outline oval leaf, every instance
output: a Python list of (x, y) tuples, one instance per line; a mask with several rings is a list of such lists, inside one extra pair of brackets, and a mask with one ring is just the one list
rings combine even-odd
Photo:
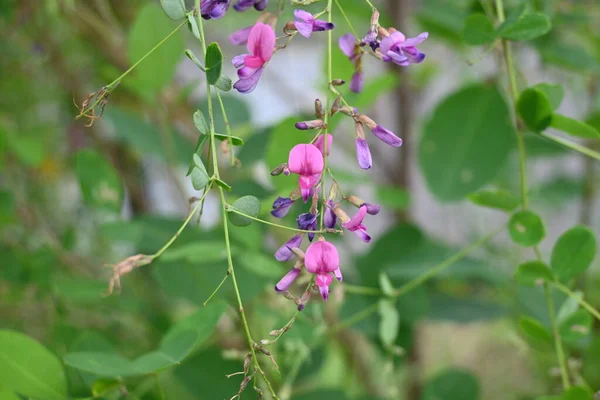
[(584, 226), (576, 226), (561, 235), (554, 246), (551, 256), (551, 266), (558, 279), (562, 281), (567, 281), (575, 277), (585, 271), (591, 264), (595, 256), (597, 246), (595, 234), (588, 228)]
[(233, 82), (232, 81), (229, 77), (225, 75), (221, 75), (215, 84), (215, 87), (222, 91), (227, 92), (231, 90), (233, 86)]
[(530, 40), (541, 36), (549, 32), (552, 26), (550, 18), (546, 15), (542, 13), (526, 13), (519, 16), (515, 19), (507, 19), (498, 29), (498, 35), (506, 39), (515, 41)]
[(560, 324), (559, 328), (562, 339), (568, 342), (575, 342), (589, 335), (591, 331), (593, 320), (590, 314), (585, 310), (578, 310), (573, 313)]
[(133, 370), (131, 361), (116, 354), (95, 352), (75, 352), (64, 355), (64, 363), (79, 370), (95, 374), (101, 377), (121, 377), (135, 375)]
[(449, 369), (437, 374), (435, 377), (426, 382), (424, 386), (422, 400), (475, 400), (479, 399), (480, 386), (476, 377), (470, 373), (465, 371), (454, 369)]
[(37, 399), (52, 400), (63, 400), (67, 398), (67, 382), (63, 366), (58, 358), (37, 341), (21, 333), (8, 330), (0, 330), (0, 384), (24, 396)]
[(545, 264), (539, 261), (530, 261), (519, 265), (515, 277), (518, 284), (525, 286), (534, 286), (547, 281), (553, 281), (554, 277), (549, 267)]
[(224, 134), (215, 133), (214, 135), (216, 139), (222, 141), (229, 140), (231, 139), (233, 145), (236, 146), (242, 146), (244, 143), (243, 139), (240, 138), (236, 136), (231, 136)]
[[(188, 26), (189, 28), (197, 39), (201, 40), (201, 36), (197, 22), (195, 17), (191, 14), (189, 14), (188, 16), (187, 14), (188, 22)], [(204, 69), (201, 70), (205, 71)]]
[(553, 110), (558, 109), (564, 97), (564, 90), (562, 86), (558, 84), (540, 83), (532, 86), (532, 88), (540, 91), (545, 94), (549, 101), (551, 105)]
[(200, 157), (195, 153), (193, 156), (193, 163), (194, 165), (191, 171), (190, 177), (191, 177), (192, 184), (195, 190), (201, 190), (205, 188), (208, 184), (209, 180), (208, 174)]
[(485, 14), (481, 13), (476, 13), (467, 17), (465, 21), (465, 26), (463, 32), (463, 40), (470, 45), (484, 45), (493, 42), (497, 37), (493, 24)]
[(519, 325), (520, 329), (524, 334), (527, 338), (531, 344), (535, 345), (535, 347), (542, 347), (546, 345), (551, 345), (553, 342), (553, 338), (550, 332), (538, 321), (532, 318), (528, 317), (521, 317), (519, 321)]
[(550, 123), (550, 126), (555, 129), (565, 132), (572, 136), (590, 139), (600, 139), (600, 132), (590, 125), (584, 122), (580, 121), (558, 114), (554, 114)]
[(385, 348), (390, 348), (394, 343), (398, 334), (400, 319), (399, 313), (392, 300), (382, 299), (378, 302), (379, 308), (380, 321), (379, 330), (379, 337)]
[(204, 135), (209, 135), (210, 131), (210, 129), (202, 112), (202, 111), (198, 110), (194, 113), (193, 118), (193, 120), (196, 127), (199, 132)]
[(509, 221), (509, 234), (514, 242), (522, 246), (527, 247), (537, 245), (545, 236), (546, 231), (545, 226), (541, 218), (536, 214), (530, 211), (524, 210), (525, 211), (520, 211), (514, 214)]
[(551, 103), (545, 94), (540, 90), (529, 88), (522, 92), (517, 103), (517, 110), (520, 117), (526, 126), (531, 130), (535, 132), (541, 132), (549, 126), (552, 120), (553, 110)]
[(429, 188), (441, 201), (456, 201), (479, 189), (497, 176), (513, 146), (515, 133), (508, 106), (495, 86), (475, 85), (463, 89), (445, 99), (437, 108), (431, 121), (426, 125), (419, 149), (419, 161)]
[(206, 51), (205, 63), (206, 67), (206, 73), (207, 79), (210, 84), (215, 85), (221, 76), (223, 57), (221, 50), (217, 42), (212, 42), (208, 47)]
[(186, 14), (186, 10), (184, 0), (160, 0), (163, 10), (168, 17), (175, 20), (179, 20), (185, 18)]
[[(232, 208), (252, 217), (257, 217), (260, 212), (260, 203), (259, 199), (254, 196), (248, 195), (240, 198), (233, 203)], [(229, 213), (229, 218), (232, 224), (239, 227), (249, 226), (252, 222), (252, 220), (244, 216), (238, 214), (230, 210)]]
[(504, 190), (483, 190), (469, 195), (468, 197), (471, 202), (477, 205), (485, 207), (498, 209), (506, 211), (511, 211), (518, 207), (520, 200), (513, 194)]

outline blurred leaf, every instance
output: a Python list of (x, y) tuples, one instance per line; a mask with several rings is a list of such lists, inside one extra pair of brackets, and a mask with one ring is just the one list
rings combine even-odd
[[(260, 210), (260, 203), (259, 199), (254, 196), (248, 195), (242, 197), (238, 199), (232, 204), (231, 208), (239, 211), (249, 216), (254, 217), (258, 217)], [(249, 218), (238, 214), (228, 209), (228, 214), (230, 222), (234, 225), (240, 227), (244, 227), (250, 225), (253, 221)]]
[(534, 345), (535, 348), (541, 347), (544, 345), (551, 345), (553, 342), (553, 338), (550, 332), (538, 321), (532, 318), (528, 317), (521, 317), (519, 321), (519, 326), (520, 330), (524, 333), (530, 344)]
[(0, 384), (24, 396), (47, 400), (64, 400), (67, 396), (67, 382), (63, 366), (56, 356), (35, 340), (21, 333), (8, 330), (0, 330)]
[(543, 221), (539, 215), (527, 210), (523, 210), (513, 214), (508, 224), (509, 233), (513, 241), (518, 244), (525, 247), (534, 246), (540, 243), (546, 234), (546, 229)]
[(580, 121), (558, 114), (553, 114), (552, 119), (550, 123), (550, 127), (565, 132), (572, 136), (590, 139), (600, 139), (600, 133), (592, 126)]
[[(201, 71), (206, 72), (206, 68), (193, 52), (189, 49), (186, 49), (184, 53)], [(197, 23), (195, 20), (192, 16), (188, 16), (188, 19), (194, 22), (189, 24), (193, 25)], [(197, 85), (196, 82), (195, 84), (194, 82), (194, 89)], [(196, 28), (197, 30), (197, 25)]]
[(16, 206), (14, 197), (13, 193), (4, 190), (0, 190), (0, 226), (6, 224), (16, 221)]
[(194, 166), (191, 170), (191, 174), (190, 174), (192, 185), (195, 190), (201, 190), (205, 189), (209, 182), (209, 177), (205, 167), (199, 155), (197, 154), (193, 154), (193, 161)]
[(113, 166), (100, 155), (93, 150), (84, 149), (75, 154), (74, 161), (74, 170), (79, 182), (82, 192), (84, 200), (88, 205), (101, 208), (105, 208), (116, 212), (120, 211), (123, 199), (123, 187), (118, 175)]
[(578, 43), (559, 43), (556, 39), (552, 39), (542, 45), (540, 49), (541, 54), (545, 62), (554, 64), (561, 67), (583, 73), (588, 73), (594, 71), (600, 71), (600, 62), (584, 48)]
[(466, 17), (463, 33), (463, 39), (465, 43), (476, 46), (483, 45), (493, 42), (497, 37), (493, 24), (487, 16), (482, 13), (475, 13)]
[[(127, 79), (133, 82), (141, 93), (154, 94), (164, 87), (171, 81), (184, 49), (183, 37), (177, 32), (151, 54), (133, 71), (135, 80)], [(172, 32), (174, 26), (166, 20), (160, 8), (154, 4), (147, 4), (137, 14), (128, 36), (128, 58), (131, 65), (143, 57), (155, 46)]]
[(224, 244), (220, 241), (197, 241), (195, 242), (179, 246), (174, 248), (170, 248), (161, 256), (161, 260), (165, 262), (182, 261), (186, 261), (192, 263), (212, 263), (218, 261), (222, 261), (226, 259), (227, 255)]
[(101, 379), (94, 382), (91, 389), (92, 393), (94, 397), (99, 397), (108, 395), (110, 392), (118, 390), (120, 391), (123, 385), (121, 381), (114, 379)]
[(0, 385), (0, 399), (5, 400), (21, 400), (21, 398), (15, 393), (6, 386)]
[(451, 41), (456, 43), (461, 42), (463, 26), (467, 11), (465, 7), (461, 7), (459, 3), (455, 1), (450, 2), (442, 0), (427, 0), (423, 5), (420, 12), (416, 15), (421, 26), (433, 36), (438, 37), (443, 40)]
[(426, 318), (437, 320), (452, 321), (458, 323), (468, 323), (476, 321), (483, 321), (501, 318), (507, 314), (507, 310), (498, 304), (488, 301), (483, 301), (472, 296), (459, 297), (453, 296), (438, 292), (431, 295), (431, 302), (430, 311)]
[[(419, 149), (419, 161), (429, 188), (438, 199), (445, 202), (458, 201), (470, 193), (479, 189), (495, 177), (503, 166), (512, 147), (515, 134), (511, 123), (508, 106), (496, 87), (489, 87), (482, 85), (474, 85), (462, 89), (448, 97), (437, 107), (433, 117), (426, 125)], [(464, 113), (468, 109), (469, 113)]]
[(554, 277), (549, 267), (541, 261), (528, 261), (519, 265), (515, 277), (518, 284), (526, 286), (534, 286), (538, 285), (542, 282), (550, 282), (554, 280)]
[[(237, 130), (248, 130), (252, 127), (247, 126), (251, 121), (250, 111), (247, 104), (240, 98), (242, 97), (229, 94), (222, 94), (221, 98), (227, 113), (228, 120), (233, 133), (238, 134)], [(227, 131), (225, 123), (219, 106), (214, 112), (214, 124), (215, 132), (225, 132)], [(204, 115), (208, 115), (208, 104), (207, 99), (203, 99), (199, 107), (198, 108), (203, 111)], [(240, 131), (239, 135), (244, 137)]]
[(533, 86), (531, 88), (541, 92), (545, 94), (549, 101), (553, 110), (558, 109), (564, 97), (564, 90), (562, 86), (558, 84), (541, 83)]
[(216, 326), (228, 307), (227, 303), (217, 299), (213, 299), (210, 303), (204, 306), (194, 313), (183, 318), (175, 323), (167, 332), (163, 341), (173, 341), (183, 331), (195, 330), (197, 334), (196, 341), (194, 347), (197, 348), (203, 345), (208, 340), (215, 330)]
[(525, 132), (524, 136), (526, 149), (527, 149), (527, 155), (531, 157), (550, 157), (559, 156), (563, 155), (568, 154), (568, 150), (564, 147), (540, 135), (534, 134), (530, 132)]
[(409, 193), (404, 189), (396, 187), (390, 186), (376, 186), (376, 195), (379, 203), (383, 206), (390, 209), (397, 210), (403, 210), (408, 208), (410, 201)]
[(160, 0), (163, 10), (167, 15), (170, 19), (177, 20), (185, 18), (186, 12), (185, 4), (184, 0)]
[[(270, 129), (255, 131), (245, 142), (245, 144), (239, 152), (238, 157), (242, 163), (244, 165), (248, 166), (256, 162), (261, 161), (265, 158), (265, 154), (267, 150), (267, 147), (271, 137), (271, 133)], [(273, 168), (275, 165), (268, 164), (267, 168)]]
[(103, 299), (107, 289), (107, 282), (104, 280), (98, 280), (81, 277), (80, 276), (74, 277), (60, 276), (60, 275), (54, 278), (54, 292), (57, 296), (71, 301), (78, 304), (93, 303), (99, 302)]
[(593, 400), (593, 394), (589, 390), (579, 386), (571, 387), (564, 392), (560, 400)]
[(379, 274), (379, 286), (381, 289), (384, 295), (389, 296), (393, 296), (394, 294), (394, 288), (389, 278), (386, 274), (382, 272), (382, 273)]
[(207, 47), (206, 52), (205, 60), (206, 70), (206, 74), (208, 82), (213, 85), (217, 82), (221, 75), (222, 66), (223, 60), (223, 56), (220, 48), (217, 42), (213, 42)]
[(389, 348), (394, 344), (398, 333), (400, 321), (400, 316), (394, 304), (394, 300), (384, 299), (380, 299), (378, 303), (378, 309), (380, 317), (379, 332), (379, 337), (385, 348)]
[(213, 181), (219, 186), (225, 190), (227, 191), (231, 191), (232, 190), (231, 186), (222, 180), (217, 178), (214, 178), (213, 176)]
[(552, 106), (549, 100), (543, 92), (539, 90), (531, 88), (528, 88), (521, 93), (517, 102), (517, 109), (520, 117), (528, 128), (535, 132), (541, 132), (549, 126), (552, 120), (553, 112)]
[(133, 370), (131, 361), (116, 354), (89, 352), (78, 352), (74, 353), (69, 353), (63, 357), (66, 364), (74, 368), (100, 376), (107, 377), (122, 377), (136, 375)]
[(210, 133), (210, 129), (208, 123), (207, 123), (203, 113), (199, 110), (198, 110), (193, 114), (193, 119), (195, 126), (199, 132), (203, 135), (209, 135)]
[(595, 235), (592, 230), (584, 226), (575, 226), (564, 233), (559, 237), (552, 250), (551, 261), (551, 267), (559, 280), (565, 282), (579, 275), (589, 268), (595, 256), (597, 244)]
[(500, 190), (483, 190), (469, 195), (468, 198), (473, 203), (480, 206), (498, 209), (506, 211), (511, 211), (518, 207), (520, 201), (515, 195), (510, 192), (504, 190)]
[(240, 264), (249, 271), (257, 276), (265, 278), (274, 278), (278, 279), (282, 277), (285, 272), (279, 263), (271, 256), (267, 256), (255, 250), (254, 251), (244, 252), (244, 256), (240, 258)]
[(420, 400), (436, 400), (440, 399), (447, 400), (478, 400), (480, 395), (480, 386), (476, 377), (468, 372), (456, 369), (448, 369), (439, 373), (432, 378), (425, 382), (422, 395)]
[(565, 205), (570, 201), (580, 196), (584, 191), (585, 183), (581, 177), (575, 178), (564, 176), (558, 176), (550, 181), (542, 184), (534, 190), (531, 191), (530, 197), (538, 202), (551, 207), (559, 207)]
[(556, 318), (559, 324), (565, 321), (565, 320), (579, 309), (579, 302), (583, 297), (583, 293), (578, 291), (572, 296), (567, 297), (559, 309)]
[[(13, 134), (5, 131), (6, 135), (5, 139), (6, 143), (6, 147), (24, 164), (30, 167), (39, 167), (47, 157), (47, 150), (44, 142), (37, 137), (27, 135)], [(3, 133), (1, 129), (0, 127), (0, 133)]]
[[(325, 389), (303, 394), (293, 396), (291, 400), (347, 400), (350, 398), (342, 391), (330, 389)], [(375, 400), (374, 398), (370, 400)]]
[(565, 342), (575, 342), (591, 334), (593, 321), (592, 316), (587, 311), (582, 309), (573, 313), (562, 322), (559, 327), (560, 335)]
[(214, 135), (216, 139), (222, 141), (229, 140), (231, 139), (233, 145), (236, 146), (242, 146), (244, 145), (244, 141), (240, 138), (236, 136), (230, 136), (225, 134), (215, 133)]
[(541, 36), (549, 32), (552, 27), (550, 18), (546, 14), (535, 12), (537, 13), (524, 13), (515, 18), (509, 18), (501, 25), (497, 28), (497, 34), (505, 39), (517, 41), (531, 40)]

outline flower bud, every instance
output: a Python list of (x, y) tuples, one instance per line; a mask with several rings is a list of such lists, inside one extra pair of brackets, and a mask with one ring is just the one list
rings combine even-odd
[(274, 168), (270, 173), (273, 176), (278, 176), (282, 174), (286, 170), (287, 166), (287, 164), (285, 163), (283, 163)]
[(359, 121), (366, 125), (371, 129), (372, 129), (377, 126), (377, 123), (367, 116), (363, 114), (361, 114), (357, 117)]
[(341, 86), (345, 84), (345, 80), (341, 79), (335, 79), (331, 81), (331, 85), (334, 86)]
[(314, 105), (315, 103), (315, 116), (320, 119), (324, 117), (323, 105), (320, 99), (316, 99)]
[(324, 124), (323, 120), (319, 119), (315, 119), (317, 120), (305, 121), (299, 122), (295, 124), (295, 127), (300, 130), (307, 130), (312, 129), (323, 128)]
[(331, 117), (332, 116), (337, 113), (340, 109), (342, 97), (340, 94), (334, 101), (331, 108), (330, 113)]

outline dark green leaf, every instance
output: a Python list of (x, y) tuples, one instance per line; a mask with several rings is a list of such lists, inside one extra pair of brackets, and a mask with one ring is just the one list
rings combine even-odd
[(549, 126), (552, 120), (553, 110), (552, 106), (549, 100), (543, 92), (539, 90), (531, 88), (529, 88), (522, 92), (518, 100), (517, 105), (518, 114), (528, 128), (535, 132), (541, 132)]
[(241, 265), (248, 271), (262, 278), (271, 279), (278, 279), (282, 277), (285, 272), (279, 263), (270, 255), (268, 256), (262, 253), (254, 251), (255, 252), (244, 252), (243, 256), (240, 260)]
[(518, 244), (525, 247), (534, 246), (538, 244), (545, 236), (546, 232), (545, 225), (539, 215), (527, 210), (523, 210), (513, 214), (508, 225), (510, 235), (513, 241)]
[(517, 41), (527, 40), (531, 40), (541, 36), (549, 32), (552, 26), (550, 18), (546, 15), (542, 13), (525, 13), (514, 19), (507, 19), (503, 24), (498, 27), (497, 34), (505, 39)]
[(179, 20), (185, 18), (186, 14), (186, 10), (184, 0), (160, 0), (160, 2), (164, 12), (166, 13), (168, 17), (175, 20)]
[(380, 299), (378, 305), (378, 309), (380, 317), (379, 334), (380, 339), (384, 346), (387, 348), (391, 347), (394, 343), (398, 334), (398, 332), (400, 321), (400, 316), (394, 304), (394, 300), (386, 299)]
[[(253, 217), (257, 217), (260, 212), (260, 203), (259, 199), (251, 195), (247, 195), (240, 198), (235, 201), (231, 207), (231, 208), (241, 212), (249, 216)], [(251, 224), (252, 220), (246, 217), (229, 210), (229, 218), (231, 223), (236, 226), (241, 227), (247, 226)]]
[(551, 267), (558, 279), (562, 281), (567, 281), (579, 275), (589, 268), (595, 256), (597, 247), (595, 234), (592, 230), (584, 226), (577, 226), (567, 231), (560, 236), (553, 248), (551, 258)]
[(196, 167), (196, 156), (201, 157), (204, 148), (204, 144), (207, 143), (209, 136), (201, 134), (200, 134), (198, 138), (197, 142), (190, 165), (186, 174), (186, 176), (189, 176), (194, 168)]
[(498, 209), (506, 211), (511, 211), (518, 207), (520, 201), (515, 195), (510, 192), (503, 190), (484, 190), (468, 195), (469, 200), (475, 204), (480, 206)]
[(479, 400), (480, 387), (477, 378), (468, 372), (456, 369), (448, 369), (439, 373), (431, 379), (426, 382), (423, 389), (422, 400)]
[(206, 50), (205, 64), (206, 66), (206, 74), (208, 82), (213, 85), (216, 84), (221, 75), (223, 56), (220, 48), (217, 42), (212, 42)]
[(589, 335), (591, 332), (593, 320), (590, 314), (585, 310), (578, 310), (565, 319), (559, 326), (560, 334), (562, 339), (567, 342), (575, 342)]
[(552, 119), (550, 123), (550, 127), (565, 132), (572, 136), (584, 138), (589, 139), (600, 139), (600, 133), (592, 126), (584, 122), (580, 121), (558, 114), (553, 114)]
[(551, 105), (553, 110), (558, 109), (564, 97), (564, 90), (562, 86), (558, 84), (539, 83), (531, 87), (536, 90), (538, 90), (545, 94), (549, 101)]
[[(419, 161), (429, 188), (441, 201), (456, 201), (477, 190), (486, 184), (496, 176), (504, 165), (508, 155), (513, 146), (515, 134), (514, 127), (511, 122), (509, 109), (503, 97), (495, 86), (474, 85), (463, 89), (447, 98), (437, 107), (433, 117), (425, 127), (419, 150)], [(470, 110), (467, 114), (463, 110)]]
[(519, 321), (519, 327), (531, 344), (537, 347), (542, 347), (546, 345), (551, 345), (553, 342), (553, 338), (550, 332), (538, 321), (532, 318), (528, 317), (521, 317)]
[(427, 315), (428, 319), (447, 321), (451, 321), (457, 323), (469, 323), (479, 321), (487, 321), (501, 318), (506, 315), (507, 310), (498, 304), (487, 300), (471, 296), (465, 296), (461, 297), (453, 296), (438, 292), (431, 295), (431, 302), (430, 311)]
[(543, 282), (550, 282), (554, 280), (552, 272), (548, 266), (542, 262), (538, 261), (530, 261), (519, 265), (515, 277), (518, 284), (526, 286), (533, 286), (538, 285)]
[(481, 13), (475, 13), (466, 18), (463, 33), (463, 40), (470, 45), (484, 45), (493, 42), (497, 37), (493, 24), (485, 14)]
[(90, 206), (108, 209), (115, 211), (120, 211), (123, 199), (123, 187), (119, 177), (113, 166), (99, 154), (92, 150), (80, 150), (75, 156), (74, 161), (74, 170), (79, 182), (82, 192), (84, 200)]
[(211, 302), (194, 313), (185, 317), (177, 322), (169, 329), (164, 338), (165, 341), (172, 341), (180, 332), (192, 330), (196, 330), (197, 334), (195, 347), (202, 346), (208, 340), (215, 330), (217, 324), (229, 306), (223, 301), (214, 298)]

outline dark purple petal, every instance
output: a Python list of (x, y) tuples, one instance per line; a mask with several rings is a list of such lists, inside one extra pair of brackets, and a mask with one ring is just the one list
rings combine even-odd
[(364, 77), (362, 73), (363, 72), (356, 71), (353, 75), (350, 84), (350, 90), (355, 93), (359, 93), (362, 92), (364, 83)]
[(316, 32), (319, 31), (326, 31), (331, 30), (335, 28), (335, 24), (326, 21), (320, 20), (315, 20), (313, 26), (312, 30)]
[(299, 234), (291, 238), (278, 249), (275, 253), (275, 258), (279, 261), (283, 262), (285, 261), (289, 261), (294, 255), (291, 249), (301, 246), (303, 235)]
[(367, 234), (366, 230), (367, 229), (363, 227), (359, 229), (353, 231), (358, 237), (366, 243), (368, 243), (371, 241), (371, 237)]
[(223, 17), (226, 13), (230, 5), (230, 0), (204, 0), (201, 4), (201, 14), (204, 19), (218, 19)]
[(307, 123), (305, 122), (297, 122), (295, 125), (296, 128), (300, 130), (306, 130), (310, 129)]
[(233, 6), (236, 11), (241, 12), (245, 11), (254, 5), (254, 0), (238, 0), (238, 3)]
[(273, 209), (271, 212), (272, 215), (277, 218), (282, 218), (286, 216), (294, 202), (295, 201), (289, 198), (278, 197), (273, 204)]
[(246, 78), (240, 79), (232, 86), (239, 92), (242, 93), (249, 93), (253, 91), (256, 87), (262, 74), (263, 68), (260, 68), (252, 75)]
[(334, 205), (332, 200), (328, 200), (324, 212), (324, 224), (326, 228), (330, 229), (334, 229), (336, 225), (337, 221), (337, 215), (333, 212)]
[(276, 284), (275, 289), (278, 292), (282, 292), (288, 290), (289, 288), (297, 278), (299, 275), (301, 271), (299, 268), (293, 268)]
[(298, 225), (298, 229), (303, 230), (315, 230), (311, 227), (316, 223), (317, 219), (317, 214), (305, 213), (298, 215), (297, 221)]
[(356, 152), (358, 163), (361, 169), (370, 169), (372, 165), (372, 158), (370, 150), (368, 144), (366, 140), (362, 138), (356, 138)]
[[(315, 236), (315, 233), (311, 232), (307, 234), (309, 241), (312, 242)], [(310, 230), (317, 230), (317, 223), (316, 218), (314, 222), (310, 227)]]
[(257, 11), (262, 11), (267, 8), (269, 1), (270, 0), (255, 0), (254, 7)]
[(341, 282), (343, 279), (342, 272), (341, 274), (341, 270), (339, 267), (333, 272), (337, 280)]
[(420, 52), (419, 50), (414, 47), (406, 47), (408, 48), (404, 48), (404, 53), (409, 60), (413, 63), (421, 63), (425, 58), (426, 57), (424, 53)]
[(397, 136), (389, 130), (379, 125), (377, 125), (372, 129), (372, 133), (379, 139), (385, 143), (391, 146), (396, 147), (400, 147), (403, 143), (402, 139)]

